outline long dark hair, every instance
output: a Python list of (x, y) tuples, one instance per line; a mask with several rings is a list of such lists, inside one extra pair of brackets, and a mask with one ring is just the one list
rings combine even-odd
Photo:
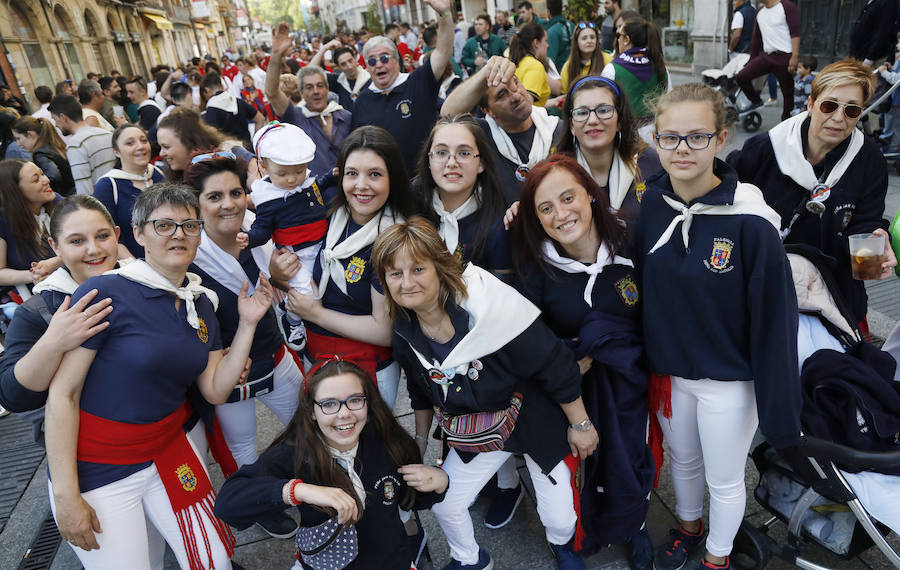
[[(332, 360), (313, 368), (312, 372), (304, 379), (304, 388), (299, 395), (299, 403), (294, 415), (284, 430), (271, 444), (270, 448), (282, 444), (294, 447), (294, 473), (312, 472), (316, 480), (305, 482), (323, 486), (340, 488), (357, 502), (358, 511), (361, 516), (363, 509), (349, 476), (345, 470), (335, 462), (320, 436), (320, 431), (314, 419), (315, 397), (318, 386), (329, 378), (343, 374), (352, 374), (358, 377), (367, 400), (367, 420), (362, 433), (375, 432), (397, 466), (422, 462), (422, 457), (414, 440), (397, 422), (381, 396), (374, 382), (363, 369), (356, 364), (346, 360)], [(414, 504), (416, 491), (407, 485), (406, 491), (399, 501), (400, 507), (407, 510)], [(322, 511), (333, 514), (333, 509), (321, 507)]]
[(437, 132), (442, 127), (448, 125), (460, 125), (467, 129), (474, 138), (481, 163), (484, 167), (483, 171), (477, 175), (476, 188), (480, 185), (481, 191), (476, 196), (480, 212), (480, 218), (475, 232), (472, 252), (468, 259), (480, 259), (484, 253), (492, 227), (505, 214), (506, 204), (496, 173), (492, 150), (484, 131), (469, 113), (453, 116), (447, 115), (440, 118), (432, 129), (422, 149), (419, 159), (419, 177), (421, 184), (424, 210), (429, 212), (433, 222), (437, 222), (432, 206), (433, 197), (438, 188), (431, 173), (430, 166), (429, 152)]
[(662, 47), (660, 33), (657, 27), (652, 23), (642, 18), (634, 18), (624, 21), (623, 32), (628, 36), (635, 47), (644, 48), (646, 56), (650, 61), (657, 76), (658, 86), (664, 91), (668, 85), (668, 79)]
[[(226, 136), (218, 130), (202, 121), (199, 114), (195, 110), (182, 107), (176, 107), (158, 123), (157, 131), (169, 128), (190, 152), (214, 150), (226, 140)], [(166, 180), (175, 181), (180, 181), (181, 174), (170, 170)]]
[[(637, 132), (638, 125), (624, 89), (617, 82), (601, 77), (589, 76), (577, 78), (571, 84), (567, 93), (563, 109), (563, 127), (555, 144), (555, 152), (575, 154), (577, 146), (577, 141), (571, 131), (571, 114), (574, 107), (574, 96), (576, 92), (592, 89), (605, 89), (612, 95), (615, 107), (618, 124), (618, 132), (613, 143), (621, 158), (638, 180), (640, 175), (636, 158), (648, 145), (640, 138)], [(616, 85), (615, 90), (609, 81)]]
[(395, 216), (408, 218), (420, 209), (410, 189), (409, 180), (400, 148), (393, 136), (388, 131), (376, 126), (362, 126), (350, 133), (344, 141), (338, 163), (339, 177), (339, 189), (331, 205), (329, 215), (341, 208), (350, 208), (343, 190), (342, 182), (348, 157), (356, 150), (368, 150), (373, 152), (383, 159), (386, 166), (390, 184), (390, 192), (385, 206), (390, 206)]
[(34, 149), (48, 146), (54, 150), (63, 157), (66, 157), (66, 145), (57, 132), (53, 124), (46, 118), (36, 118), (27, 114), (15, 121), (12, 126), (12, 130), (20, 134), (25, 134), (28, 132), (36, 132), (37, 138)]
[(509, 59), (518, 66), (520, 62), (525, 56), (530, 55), (539, 60), (546, 70), (548, 66), (547, 61), (542, 61), (535, 57), (533, 50), (533, 41), (543, 38), (546, 34), (546, 30), (538, 24), (531, 22), (520, 28), (518, 33), (514, 36), (510, 42), (509, 49)]
[(512, 227), (515, 242), (514, 261), (517, 272), (521, 274), (529, 274), (536, 268), (545, 273), (551, 273), (549, 264), (544, 260), (541, 253), (542, 243), (548, 237), (537, 215), (535, 201), (536, 191), (548, 174), (555, 169), (563, 169), (573, 176), (579, 185), (584, 187), (591, 199), (592, 220), (598, 232), (601, 242), (606, 244), (613, 257), (624, 250), (627, 240), (623, 221), (611, 211), (609, 199), (604, 191), (594, 180), (591, 175), (572, 158), (561, 154), (554, 154), (536, 165), (528, 174), (521, 190), (520, 206)]
[[(580, 23), (575, 29), (571, 42), (570, 54), (568, 58), (568, 74), (569, 78), (573, 78), (577, 75), (581, 75), (582, 63), (582, 56), (578, 46), (578, 39), (581, 34), (589, 30), (593, 32), (597, 38), (594, 50), (591, 56), (590, 66), (587, 75), (599, 75), (604, 68), (603, 51), (599, 28), (586, 25), (582, 28)], [(574, 82), (570, 79), (570, 85)]]
[[(13, 239), (19, 251), (26, 253), (35, 259), (43, 259), (53, 254), (48, 245), (44, 242), (41, 229), (33, 213), (29, 208), (19, 185), (21, 169), (29, 162), (21, 159), (7, 159), (0, 162), (0, 212), (10, 227)], [(45, 212), (52, 214), (55, 203), (51, 201), (44, 205)], [(10, 267), (9, 251), (7, 251), (7, 266)]]

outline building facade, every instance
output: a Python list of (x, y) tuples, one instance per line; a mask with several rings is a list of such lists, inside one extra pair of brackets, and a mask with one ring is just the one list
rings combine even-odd
[(13, 92), (34, 104), (33, 89), (39, 85), (53, 86), (66, 78), (78, 83), (89, 71), (104, 75), (116, 69), (124, 76), (141, 75), (148, 78), (151, 67), (162, 63), (173, 64), (210, 54), (218, 58), (224, 51), (245, 46), (249, 14), (245, 0), (0, 0), (0, 84), (9, 85)]

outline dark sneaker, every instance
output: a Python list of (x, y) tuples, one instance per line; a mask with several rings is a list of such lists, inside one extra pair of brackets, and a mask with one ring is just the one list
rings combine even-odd
[(268, 534), (272, 537), (285, 539), (293, 537), (296, 533), (299, 527), (296, 521), (285, 512), (282, 512), (277, 514), (264, 517), (255, 522)]
[(493, 570), (493, 563), (489, 554), (483, 549), (479, 549), (479, 560), (474, 564), (465, 565), (456, 560), (452, 560), (449, 564), (445, 566), (442, 570)]
[(551, 543), (550, 547), (556, 560), (558, 570), (585, 570), (586, 566), (582, 556), (572, 550), (571, 543), (564, 545), (556, 545)]
[(516, 488), (510, 489), (498, 489), (496, 494), (486, 514), (484, 523), (486, 527), (494, 529), (500, 528), (509, 523), (525, 494), (524, 486), (520, 483)]
[(412, 561), (414, 565), (418, 566), (419, 559), (427, 544), (427, 535), (424, 529), (421, 525), (417, 525), (417, 533), (413, 535), (407, 535), (408, 545), (410, 553), (412, 556)]
[(726, 556), (725, 564), (721, 565), (717, 565), (710, 562), (705, 559), (705, 557), (701, 559), (700, 563), (697, 568), (700, 570), (731, 570), (732, 567), (730, 557)]
[(680, 570), (686, 563), (688, 558), (693, 551), (702, 544), (705, 534), (705, 530), (702, 525), (700, 531), (696, 534), (687, 533), (682, 527), (670, 530), (670, 539), (668, 543), (657, 551), (655, 556), (653, 565), (655, 570)]
[(652, 543), (646, 526), (630, 538), (629, 543), (630, 550), (629, 555), (632, 570), (647, 570), (652, 566), (653, 560), (653, 552)]

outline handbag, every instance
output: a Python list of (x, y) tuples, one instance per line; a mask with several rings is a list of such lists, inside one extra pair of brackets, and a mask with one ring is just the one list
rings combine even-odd
[(521, 393), (515, 392), (512, 397), (509, 406), (505, 409), (497, 411), (490, 411), (456, 415), (447, 414), (435, 406), (435, 411), (439, 425), (444, 435), (445, 440), (448, 445), (462, 452), (476, 453), (502, 450), (506, 441), (514, 429), (522, 405), (523, 397)]
[(300, 527), (297, 533), (296, 538), (299, 553), (303, 563), (317, 570), (341, 570), (350, 564), (358, 556), (358, 538), (355, 526), (340, 524), (336, 516), (320, 524), (312, 527)]

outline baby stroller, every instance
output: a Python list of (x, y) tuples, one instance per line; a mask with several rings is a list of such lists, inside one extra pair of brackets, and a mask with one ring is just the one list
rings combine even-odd
[[(851, 472), (872, 470), (897, 472), (900, 462), (900, 451), (866, 452), (804, 434), (798, 449), (811, 461), (812, 483), (790, 469), (766, 442), (753, 448), (751, 456), (760, 474), (760, 481), (754, 492), (755, 500), (773, 515), (758, 528), (744, 520), (735, 542), (734, 560), (746, 568), (764, 568), (774, 556), (802, 568), (821, 569), (826, 568), (801, 557), (804, 544), (812, 542), (847, 560), (875, 545), (895, 568), (900, 568), (900, 556), (884, 537), (891, 531), (871, 515), (872, 507), (881, 508), (870, 498), (865, 506), (847, 479), (856, 482), (857, 475), (874, 475), (900, 484), (900, 476)], [(859, 332), (846, 317), (849, 313), (837, 293), (833, 278), (827, 268), (830, 259), (813, 249), (802, 246), (787, 246), (801, 314), (798, 348), (801, 363), (815, 351), (825, 347), (848, 353), (860, 340)], [(779, 520), (787, 524), (788, 544), (780, 545), (767, 533)], [(880, 497), (883, 503), (896, 503), (898, 494)]]
[(757, 110), (742, 111), (750, 105), (750, 101), (744, 96), (736, 82), (735, 77), (740, 70), (746, 65), (750, 58), (749, 54), (738, 54), (721, 69), (708, 69), (702, 72), (703, 83), (721, 92), (724, 95), (728, 122), (735, 123), (739, 122), (744, 130), (748, 132), (756, 132), (762, 124), (762, 117)]

